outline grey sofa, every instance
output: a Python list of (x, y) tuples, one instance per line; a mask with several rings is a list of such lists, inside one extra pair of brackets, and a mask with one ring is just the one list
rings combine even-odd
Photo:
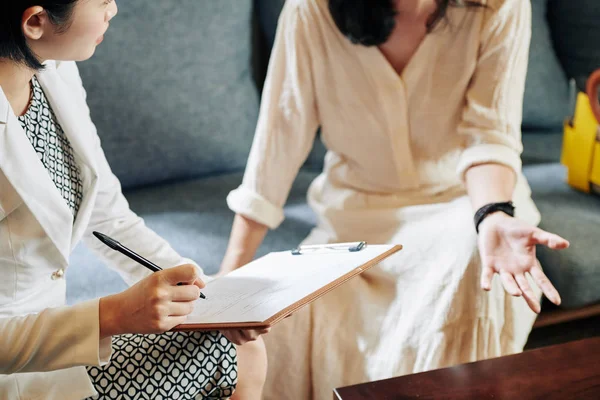
[[(130, 0), (119, 3), (120, 13), (114, 20), (104, 42), (93, 59), (79, 65), (92, 113), (110, 163), (121, 182), (131, 206), (155, 230), (166, 238), (180, 253), (197, 261), (210, 273), (216, 272), (225, 251), (233, 215), (226, 207), (225, 196), (240, 183), (258, 112), (260, 87), (282, 0), (165, 0), (158, 2)], [(563, 296), (563, 308), (574, 309), (600, 303), (600, 248), (596, 234), (600, 225), (600, 199), (574, 191), (565, 184), (565, 172), (559, 163), (562, 121), (569, 113), (568, 76), (576, 76), (581, 83), (594, 65), (600, 67), (600, 30), (592, 31), (593, 24), (600, 24), (600, 4), (597, 0), (559, 1), (533, 0), (534, 26), (524, 111), (524, 164), (534, 197), (543, 217), (542, 227), (565, 236), (572, 241), (572, 247), (561, 254), (540, 249), (539, 257), (546, 271)], [(287, 218), (280, 228), (268, 234), (259, 254), (293, 247), (306, 236), (316, 221), (305, 200), (306, 188), (319, 171), (324, 153), (323, 144), (318, 143), (294, 185), (285, 210)], [(126, 286), (117, 274), (105, 266), (81, 244), (74, 252), (68, 274), (68, 302), (72, 303), (122, 290)], [(578, 40), (596, 33), (596, 45), (589, 49), (589, 40)], [(580, 43), (583, 57), (572, 55)], [(581, 18), (587, 18), (586, 30), (582, 32)], [(552, 36), (556, 29), (551, 26), (560, 26), (558, 38)]]

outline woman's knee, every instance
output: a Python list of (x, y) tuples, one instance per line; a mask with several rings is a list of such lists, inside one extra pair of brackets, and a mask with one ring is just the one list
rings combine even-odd
[(237, 347), (238, 355), (238, 368), (257, 377), (261, 376), (265, 377), (267, 369), (267, 358), (266, 347), (263, 338), (261, 336), (256, 340)]
[(258, 399), (262, 398), (262, 392), (264, 384), (266, 380), (267, 368), (267, 360), (266, 347), (262, 338), (261, 336), (255, 341), (237, 347), (238, 363), (238, 382), (236, 392), (232, 399), (237, 400)]

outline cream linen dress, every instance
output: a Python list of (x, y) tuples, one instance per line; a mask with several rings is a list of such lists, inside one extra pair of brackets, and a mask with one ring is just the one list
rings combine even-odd
[(480, 290), (480, 264), (472, 209), (464, 187), (464, 172), (473, 165), (496, 162), (512, 168), (519, 178), (514, 196), (517, 217), (536, 225), (540, 218), (521, 170), (521, 113), (531, 27), (530, 1), (520, 0), (488, 0), (486, 9), (449, 8), (448, 20), (427, 35), (400, 77), (377, 48), (354, 45), (338, 31), (328, 11), (327, 0), (288, 0), (281, 16), (261, 106), (261, 112), (243, 183), (227, 197), (230, 209), (275, 229), (283, 219), (283, 207), (295, 176), (309, 152), (319, 125), (328, 151), (323, 172), (309, 188), (308, 200), (318, 217), (318, 224), (304, 243), (321, 243), (365, 240), (371, 243), (399, 243), (405, 247), (399, 254), (330, 293), (277, 326), (265, 337), (269, 356), (269, 376), (265, 391), (266, 399), (331, 399), (334, 387), (423, 371), (522, 351), (535, 318), (523, 299), (507, 296), (497, 278), (490, 293)]

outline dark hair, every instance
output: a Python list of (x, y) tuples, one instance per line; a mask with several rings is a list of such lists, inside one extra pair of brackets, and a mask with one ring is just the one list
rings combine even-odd
[(27, 9), (33, 6), (40, 6), (44, 8), (50, 20), (56, 27), (57, 32), (64, 32), (70, 25), (72, 15), (75, 4), (78, 0), (10, 0), (4, 5), (0, 6), (0, 59), (7, 59), (24, 65), (32, 69), (39, 70), (43, 68), (43, 66), (38, 58), (29, 47), (21, 27), (21, 22), (23, 14)]
[[(354, 43), (366, 46), (373, 46), (382, 44), (387, 40), (394, 28), (397, 11), (394, 6), (394, 0), (329, 0), (329, 10), (339, 30)], [(482, 3), (470, 0), (436, 0), (437, 8), (428, 20), (427, 27), (430, 32), (441, 20), (445, 19), (449, 7), (486, 7)]]

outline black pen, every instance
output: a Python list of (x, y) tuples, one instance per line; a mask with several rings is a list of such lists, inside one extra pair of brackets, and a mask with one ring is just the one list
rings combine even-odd
[[(114, 250), (119, 252), (142, 265), (150, 270), (154, 272), (162, 271), (162, 268), (129, 249), (117, 241), (100, 232), (94, 231), (93, 235), (97, 238), (103, 243)], [(204, 299), (206, 298), (204, 294), (200, 292), (200, 298)], [(182, 285), (182, 283), (178, 283), (178, 285)]]

